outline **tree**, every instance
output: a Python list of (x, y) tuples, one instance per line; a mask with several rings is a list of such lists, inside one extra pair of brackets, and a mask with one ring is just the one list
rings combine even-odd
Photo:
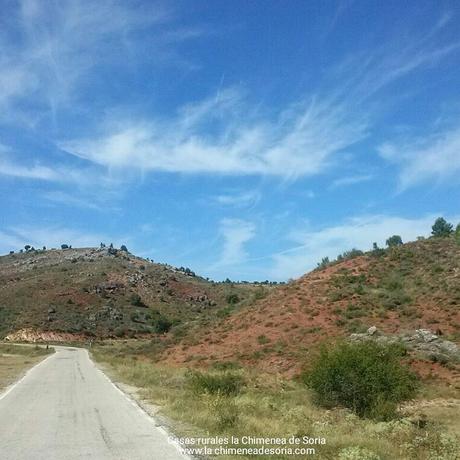
[(67, 249), (69, 249), (69, 246), (66, 244), (61, 244), (61, 248), (62, 250)]
[(25, 245), (24, 250), (25, 248), (26, 252), (30, 250), (31, 246), (29, 245)]
[(379, 257), (384, 255), (385, 253), (385, 249), (381, 248), (380, 249), (378, 245), (375, 241), (373, 244), (372, 255), (376, 257)]
[(401, 236), (397, 235), (393, 235), (386, 240), (386, 245), (389, 247), (396, 247), (402, 245), (403, 243)]
[(460, 223), (459, 223), (456, 228), (455, 233), (455, 238), (458, 243), (460, 243)]
[(447, 237), (453, 233), (453, 226), (452, 224), (447, 222), (444, 218), (440, 217), (436, 219), (436, 220), (432, 227), (432, 235), (435, 237)]
[(126, 252), (128, 252), (128, 250), (126, 246), (127, 245), (121, 245), (120, 250)]
[(317, 263), (317, 268), (320, 269), (327, 267), (330, 263), (330, 261), (329, 257), (323, 257), (321, 261), (322, 262)]

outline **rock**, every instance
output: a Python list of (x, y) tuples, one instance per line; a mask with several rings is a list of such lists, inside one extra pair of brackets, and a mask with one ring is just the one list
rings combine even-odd
[(375, 334), (377, 331), (377, 327), (375, 326), (370, 327), (367, 331), (367, 334), (371, 336)]
[(355, 342), (374, 341), (379, 344), (383, 345), (387, 345), (399, 343), (405, 346), (409, 349), (425, 358), (433, 361), (442, 363), (455, 362), (460, 362), (460, 347), (454, 343), (443, 339), (426, 329), (420, 329), (411, 334), (387, 335), (379, 333), (375, 327), (370, 327), (366, 333), (355, 333), (350, 335), (349, 340)]
[(438, 339), (438, 336), (434, 334), (430, 331), (426, 329), (419, 329), (415, 331), (414, 339), (417, 341), (421, 339), (422, 340), (427, 343), (432, 342)]

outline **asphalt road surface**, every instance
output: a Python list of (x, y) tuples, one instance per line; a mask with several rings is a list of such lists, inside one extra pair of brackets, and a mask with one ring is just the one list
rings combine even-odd
[(56, 347), (56, 352), (34, 368), (8, 392), (0, 396), (0, 460), (66, 460), (81, 459), (104, 460), (142, 460), (146, 459), (177, 460), (185, 458), (174, 445), (169, 443), (166, 434), (156, 427), (154, 421), (114, 386), (102, 372), (95, 367), (86, 350), (66, 347)]

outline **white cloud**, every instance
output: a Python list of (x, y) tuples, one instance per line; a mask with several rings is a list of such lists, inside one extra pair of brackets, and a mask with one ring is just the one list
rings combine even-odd
[[(104, 189), (104, 194), (107, 195), (109, 189), (120, 184), (122, 180), (126, 179), (126, 175), (114, 175), (94, 166), (84, 168), (67, 166), (62, 164), (44, 165), (37, 159), (28, 158), (27, 160), (23, 159), (20, 165), (17, 153), (13, 151), (8, 147), (0, 143), (0, 176), (7, 176), (19, 179), (27, 179), (75, 185), (87, 190), (92, 187), (97, 186), (99, 198), (102, 198), (101, 189)], [(51, 192), (45, 197), (51, 201), (63, 201), (64, 192)], [(73, 204), (77, 205), (75, 198)]]
[[(432, 225), (437, 215), (432, 215), (414, 219), (384, 215), (375, 215), (352, 218), (343, 223), (318, 230), (309, 228), (292, 231), (288, 239), (296, 244), (293, 248), (271, 256), (274, 262), (271, 272), (272, 279), (286, 279), (292, 277), (298, 277), (314, 267), (324, 257), (334, 259), (337, 255), (353, 248), (369, 251), (374, 241), (384, 248), (386, 239), (393, 234), (399, 234), (405, 242), (415, 240), (417, 236), (430, 234)], [(456, 222), (460, 217), (456, 217), (452, 220)]]
[(280, 112), (274, 121), (268, 116), (251, 113), (249, 106), (235, 90), (220, 91), (219, 98), (212, 97), (197, 104), (185, 107), (178, 112), (177, 117), (171, 120), (141, 121), (131, 121), (121, 120), (108, 124), (103, 135), (64, 142), (60, 145), (67, 152), (100, 165), (115, 168), (120, 167), (183, 173), (214, 173), (244, 175), (263, 174), (286, 177), (293, 177), (316, 174), (320, 172), (334, 161), (334, 156), (366, 137), (366, 123), (356, 115), (352, 117), (345, 107), (324, 101), (313, 100), (308, 103), (300, 103)]
[(243, 207), (251, 207), (257, 204), (261, 197), (259, 192), (255, 191), (249, 191), (247, 192), (240, 192), (232, 193), (217, 195), (214, 199), (218, 204), (226, 206)]
[(61, 204), (65, 205), (67, 208), (72, 207), (102, 211), (109, 211), (111, 212), (118, 211), (120, 210), (101, 201), (101, 194), (99, 193), (97, 197), (93, 196), (80, 196), (75, 193), (75, 190), (72, 194), (59, 190), (52, 190), (54, 191), (45, 192), (41, 194), (44, 199), (52, 203)]
[(254, 224), (240, 219), (223, 219), (220, 224), (220, 232), (224, 240), (222, 252), (219, 260), (215, 267), (230, 266), (239, 264), (245, 261), (247, 254), (243, 246), (256, 235)]
[[(86, 0), (69, 0), (61, 2), (43, 2), (39, 0), (19, 0), (17, 9), (11, 4), (9, 21), (0, 38), (0, 108), (8, 111), (8, 121), (17, 112), (23, 111), (18, 102), (32, 98), (40, 113), (51, 111), (53, 118), (59, 109), (71, 105), (75, 111), (75, 98), (91, 73), (93, 81), (97, 74), (93, 72), (100, 66), (117, 65), (125, 66), (128, 61), (134, 65), (141, 57), (143, 61), (150, 59), (153, 65), (180, 59), (175, 54), (174, 47), (176, 43), (195, 38), (201, 34), (198, 29), (169, 29), (173, 20), (172, 10), (159, 2), (148, 2), (144, 5), (115, 0), (99, 0), (95, 2)], [(149, 32), (140, 40), (138, 34), (145, 31)]]
[(401, 170), (399, 178), (401, 187), (403, 189), (431, 180), (435, 180), (444, 181), (449, 179), (458, 180), (460, 169), (460, 126), (449, 130), (445, 131), (433, 136), (408, 141), (397, 144), (387, 143), (380, 146), (378, 150), (381, 156), (385, 159), (401, 166)]
[(373, 175), (368, 174), (366, 175), (360, 175), (348, 176), (337, 179), (332, 182), (331, 188), (336, 188), (353, 185), (360, 183), (369, 181), (373, 179)]
[(33, 166), (24, 166), (18, 165), (0, 157), (0, 175), (8, 176), (26, 179), (30, 179), (50, 181), (56, 181), (60, 180), (60, 176), (54, 169), (44, 166), (37, 165)]

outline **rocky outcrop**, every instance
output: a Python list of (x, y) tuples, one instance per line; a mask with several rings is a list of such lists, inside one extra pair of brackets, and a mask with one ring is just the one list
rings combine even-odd
[(397, 335), (387, 335), (383, 334), (374, 326), (368, 329), (366, 333), (356, 333), (351, 335), (349, 339), (356, 342), (363, 341), (367, 341), (371, 340), (381, 344), (401, 344), (425, 358), (442, 363), (453, 362), (460, 363), (460, 347), (453, 342), (443, 339), (438, 335), (426, 329), (419, 329), (411, 333), (404, 333)]
[(31, 342), (33, 343), (38, 342), (42, 343), (55, 342), (82, 342), (88, 340), (86, 336), (82, 334), (64, 333), (60, 332), (44, 331), (39, 331), (25, 328), (11, 333), (5, 337), (4, 341), (17, 342)]

